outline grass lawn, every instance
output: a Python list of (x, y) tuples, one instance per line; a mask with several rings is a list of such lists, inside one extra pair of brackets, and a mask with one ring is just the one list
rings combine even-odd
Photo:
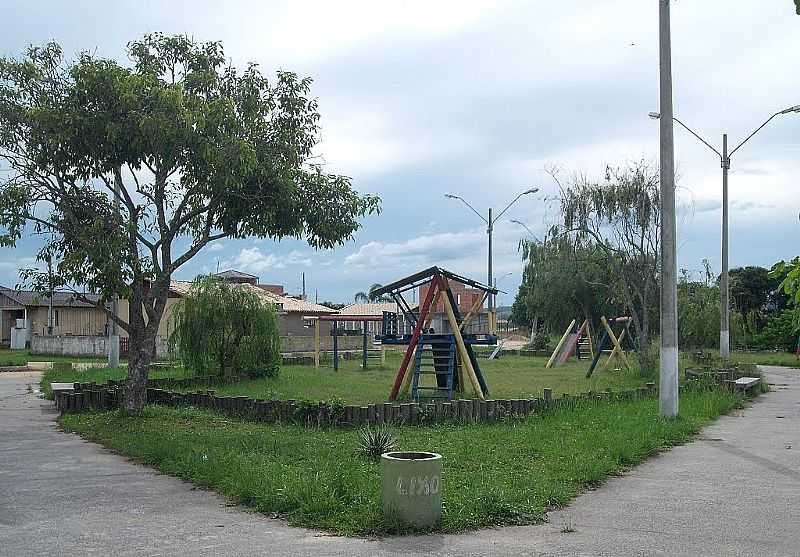
[(13, 350), (0, 348), (0, 366), (21, 366), (26, 364), (30, 361), (79, 361), (83, 362), (92, 361), (104, 361), (100, 358), (82, 357), (70, 356), (32, 355), (29, 349), (21, 350)]
[[(337, 400), (353, 404), (364, 404), (385, 401), (388, 395), (401, 358), (400, 353), (388, 353), (386, 364), (381, 368), (373, 368), (362, 372), (359, 360), (342, 360), (339, 372), (334, 372), (330, 364), (317, 369), (312, 366), (283, 366), (278, 377), (242, 381), (238, 383), (214, 387), (219, 394), (231, 396), (247, 396), (264, 399)], [(590, 379), (584, 378), (590, 362), (571, 360), (558, 368), (545, 369), (547, 358), (507, 355), (497, 360), (480, 359), (481, 368), (484, 373), (493, 398), (520, 398), (541, 396), (543, 388), (552, 388), (555, 395), (610, 389), (619, 390), (641, 386), (651, 379), (640, 377), (637, 370), (625, 371), (601, 370), (599, 365)], [(51, 370), (45, 373), (41, 381), (41, 390), (50, 396), (49, 382), (91, 382), (102, 383), (109, 379), (123, 379), (126, 373), (124, 369), (94, 369), (83, 371), (56, 372)], [(734, 353), (734, 362), (800, 366), (794, 355), (769, 352), (757, 353)], [(181, 377), (191, 375), (185, 368), (155, 369), (150, 376), (156, 378), (171, 376)], [(681, 368), (696, 366), (684, 355), (681, 361)]]
[[(44, 372), (40, 380), (40, 389), (46, 398), (52, 398), (51, 382), (63, 382), (67, 383), (84, 382), (88, 383), (93, 382), (100, 384), (107, 382), (109, 379), (116, 380), (126, 379), (128, 370), (126, 368), (92, 368), (84, 370), (79, 370), (59, 371), (51, 369)], [(188, 377), (192, 374), (187, 370), (183, 368), (159, 368), (153, 370), (149, 373), (149, 377), (153, 378), (178, 377)]]
[[(334, 372), (330, 365), (317, 369), (312, 366), (282, 366), (278, 377), (256, 379), (212, 387), (218, 394), (267, 399), (325, 400), (341, 400), (347, 403), (358, 404), (386, 401), (401, 359), (400, 353), (387, 354), (387, 362), (382, 368), (378, 367), (362, 371), (359, 360), (342, 360), (338, 372)], [(584, 378), (589, 365), (588, 361), (571, 361), (559, 367), (545, 369), (546, 358), (508, 355), (498, 360), (479, 360), (493, 398), (520, 398), (541, 396), (543, 388), (552, 388), (555, 395), (610, 389), (621, 390), (644, 385), (649, 379), (640, 377), (637, 371), (596, 370), (591, 379)], [(126, 369), (91, 369), (93, 370), (60, 372), (49, 370), (41, 378), (41, 390), (49, 396), (49, 382), (91, 382), (102, 383), (110, 379), (123, 379), (126, 373)], [(149, 377), (190, 376), (189, 372), (182, 368), (153, 370)]]
[[(273, 399), (326, 400), (339, 399), (351, 404), (361, 404), (386, 401), (401, 359), (399, 354), (391, 354), (382, 369), (361, 370), (359, 362), (354, 360), (341, 362), (339, 372), (334, 372), (331, 366), (316, 369), (312, 366), (283, 366), (278, 377), (252, 380), (216, 387), (217, 393), (230, 396), (249, 396), (253, 398)], [(481, 369), (485, 376), (492, 398), (524, 398), (541, 396), (543, 388), (552, 388), (555, 394), (600, 391), (608, 388), (620, 390), (644, 385), (649, 379), (640, 377), (637, 371), (596, 370), (591, 379), (584, 378), (590, 362), (573, 360), (559, 367), (545, 369), (547, 358), (508, 355), (496, 360), (480, 360)]]
[[(791, 367), (800, 368), (800, 361), (795, 354), (784, 352), (733, 352), (730, 359), (734, 362), (741, 363)], [(713, 353), (718, 356), (718, 352)]]
[[(441, 531), (456, 532), (488, 526), (539, 523), (548, 509), (565, 505), (578, 493), (670, 446), (685, 442), (705, 424), (739, 404), (740, 399), (733, 394), (715, 390), (686, 392), (681, 399), (681, 418), (672, 421), (658, 418), (657, 400), (641, 400), (610, 404), (588, 404), (518, 421), (490, 425), (394, 427), (400, 450), (430, 450), (442, 453), (444, 514)], [(348, 535), (397, 533), (397, 525), (385, 522), (380, 507), (380, 465), (358, 454), (358, 430), (346, 428), (308, 428), (290, 425), (245, 423), (204, 410), (148, 406), (140, 417), (127, 417), (116, 411), (64, 415), (61, 426), (165, 472), (214, 490), (263, 513), (277, 513), (291, 524), (327, 530)]]

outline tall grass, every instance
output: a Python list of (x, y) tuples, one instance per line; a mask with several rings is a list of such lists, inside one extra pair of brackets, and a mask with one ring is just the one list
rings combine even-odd
[[(548, 508), (563, 506), (584, 489), (601, 484), (608, 476), (619, 473), (663, 449), (686, 441), (705, 424), (736, 406), (740, 399), (732, 393), (711, 390), (685, 393), (681, 402), (681, 418), (667, 421), (658, 417), (657, 400), (642, 400), (611, 404), (588, 404), (514, 422), (486, 425), (445, 425), (393, 428), (399, 450), (430, 450), (443, 454), (444, 513), (440, 531), (454, 532), (496, 525), (527, 524), (542, 521)], [(149, 406), (140, 417), (130, 418), (116, 412), (73, 414), (62, 417), (64, 428), (202, 487), (213, 488), (236, 501), (265, 513), (277, 513), (294, 524), (350, 535), (365, 535), (398, 532), (400, 525), (384, 518), (380, 509), (379, 464), (359, 454), (359, 430), (244, 423), (207, 411)]]

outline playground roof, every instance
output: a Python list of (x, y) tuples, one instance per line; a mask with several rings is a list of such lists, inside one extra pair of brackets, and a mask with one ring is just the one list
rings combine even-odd
[(379, 322), (383, 320), (383, 316), (367, 315), (348, 315), (331, 314), (327, 315), (320, 315), (319, 317), (320, 321), (329, 321), (340, 322), (338, 321), (357, 322), (372, 321)]
[(440, 274), (448, 278), (480, 290), (494, 294), (500, 292), (504, 292), (495, 288), (464, 277), (440, 267), (435, 266), (423, 270), (384, 286), (374, 291), (373, 294), (377, 296), (389, 293), (396, 293), (411, 289), (431, 280), (434, 275)]
[(339, 311), (339, 315), (357, 316), (382, 316), (384, 312), (389, 312), (396, 313), (399, 311), (397, 303), (393, 301), (388, 302), (354, 303), (340, 309)]

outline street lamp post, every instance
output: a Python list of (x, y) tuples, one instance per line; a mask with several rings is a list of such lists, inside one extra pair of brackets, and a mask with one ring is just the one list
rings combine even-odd
[[(488, 263), (487, 284), (492, 287), (493, 281), (493, 271), (492, 267), (493, 261), (493, 230), (495, 224), (512, 205), (524, 195), (532, 194), (538, 192), (538, 188), (530, 188), (520, 193), (494, 218), (492, 208), (488, 208), (488, 219), (483, 217), (478, 211), (461, 196), (446, 193), (444, 196), (449, 199), (456, 199), (461, 201), (481, 219), (487, 224), (488, 245)], [(495, 301), (494, 294), (490, 294), (488, 298), (489, 320), (489, 324), (490, 334), (494, 334), (495, 330), (496, 317), (495, 312)]]
[[(777, 116), (792, 113), (800, 113), (800, 105), (796, 105), (775, 113), (749, 135), (729, 153), (727, 134), (722, 135), (722, 149), (721, 153), (698, 134), (673, 115), (672, 120), (679, 124), (712, 151), (719, 157), (722, 170), (722, 212), (720, 295), (720, 356), (726, 359), (730, 357), (729, 310), (729, 210), (728, 175), (731, 163), (731, 156), (759, 131)], [(661, 115), (657, 112), (652, 112), (648, 115), (654, 119), (660, 119)]]
[(662, 223), (660, 235), (661, 247), (661, 258), (660, 335), (659, 410), (661, 416), (672, 418), (677, 416), (679, 405), (677, 292), (677, 268), (674, 167), (674, 153), (672, 115), (673, 111), (671, 58), (670, 0), (659, 0), (659, 95), (660, 109), (666, 117), (660, 122), (660, 195), (662, 218)]

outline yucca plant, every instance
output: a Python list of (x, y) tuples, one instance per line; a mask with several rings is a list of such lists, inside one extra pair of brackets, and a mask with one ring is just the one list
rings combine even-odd
[(392, 432), (386, 427), (381, 426), (373, 429), (369, 427), (361, 428), (359, 432), (359, 439), (361, 451), (367, 456), (372, 459), (378, 459), (383, 453), (391, 451), (395, 446), (396, 440)]

